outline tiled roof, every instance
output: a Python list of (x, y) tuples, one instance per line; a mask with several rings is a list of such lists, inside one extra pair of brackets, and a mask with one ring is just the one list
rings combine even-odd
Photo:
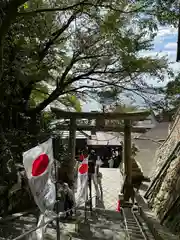
[[(79, 132), (81, 131), (76, 131), (76, 139), (87, 139), (89, 135), (89, 138), (91, 136), (91, 132), (89, 131), (83, 131)], [(61, 135), (63, 139), (64, 137), (64, 139), (69, 137), (69, 131), (61, 131)]]
[(97, 132), (96, 135), (92, 135), (91, 139), (88, 139), (87, 142), (88, 145), (93, 145), (93, 146), (97, 145), (101, 146), (99, 145), (107, 146), (105, 145), (114, 146), (119, 146), (121, 145), (121, 141), (123, 141), (123, 137), (120, 135), (118, 136), (113, 133)]
[(157, 123), (157, 125), (155, 127), (143, 134), (142, 133), (141, 137), (145, 138), (144, 137), (153, 139), (154, 140), (166, 139), (166, 138), (168, 134), (168, 132), (169, 122), (160, 122), (162, 123)]

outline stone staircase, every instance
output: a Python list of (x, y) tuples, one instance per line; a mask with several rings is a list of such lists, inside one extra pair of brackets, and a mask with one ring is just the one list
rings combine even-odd
[[(114, 211), (107, 210), (101, 209), (97, 209), (91, 213), (89, 211), (87, 214), (87, 220), (85, 220), (84, 212), (83, 210), (79, 210), (77, 219), (74, 221), (66, 223), (63, 223), (63, 226), (61, 226), (61, 240), (96, 240), (112, 240), (127, 239), (126, 237), (126, 233), (124, 230), (124, 224), (122, 216), (118, 213)], [(46, 233), (46, 240), (51, 239), (56, 239), (56, 232), (55, 228), (49, 228), (48, 226)]]
[[(84, 209), (77, 210), (77, 215), (74, 219), (64, 220), (62, 219), (60, 223), (61, 240), (119, 240), (136, 239), (140, 240), (140, 233), (137, 227), (132, 220), (131, 216), (126, 215), (128, 223), (129, 233), (126, 229), (123, 215), (118, 212), (111, 210), (104, 209), (100, 208), (95, 208), (92, 213), (88, 212), (87, 211), (86, 220), (85, 219)], [(33, 213), (26, 214), (28, 215), (15, 216), (14, 220), (2, 224), (0, 220), (0, 240), (11, 240), (20, 235), (28, 231), (37, 226), (37, 215)], [(161, 239), (166, 240), (178, 240), (179, 238), (171, 234), (155, 220), (151, 214), (146, 211), (146, 215), (153, 224), (153, 226), (159, 234), (160, 238), (157, 238), (157, 240)], [(45, 236), (45, 240), (56, 240), (56, 222), (54, 221), (53, 223), (48, 225)], [(22, 238), (24, 240), (36, 240), (36, 233), (34, 232), (29, 235)], [(152, 240), (154, 239), (150, 233), (147, 225), (145, 223), (142, 229), (145, 229), (147, 235), (149, 234), (148, 239)], [(141, 218), (141, 216), (138, 217)]]
[[(87, 212), (87, 219), (85, 220), (84, 212), (82, 209), (77, 211), (77, 216), (75, 219), (64, 221), (63, 219), (60, 224), (61, 240), (81, 240), (85, 239), (90, 240), (106, 240), (114, 239), (112, 240), (126, 239), (126, 233), (124, 230), (124, 225), (122, 215), (114, 211), (99, 209), (93, 210), (93, 213)], [(11, 240), (20, 235), (30, 230), (35, 227), (36, 227), (37, 221), (36, 215), (32, 214), (28, 214), (28, 215), (17, 218), (7, 224), (0, 224), (0, 240)], [(56, 240), (56, 223), (54, 222), (47, 227), (45, 236), (45, 240)], [(26, 240), (36, 240), (36, 234), (35, 232), (21, 239)]]

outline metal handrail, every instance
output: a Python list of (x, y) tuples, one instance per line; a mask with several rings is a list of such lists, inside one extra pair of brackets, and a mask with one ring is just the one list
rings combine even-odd
[[(149, 230), (155, 239), (159, 240), (163, 240), (163, 238), (161, 237), (156, 229), (154, 229), (154, 226), (148, 218), (140, 206), (138, 206), (139, 211), (140, 215), (146, 224)], [(55, 220), (56, 220), (57, 216), (54, 217), (50, 219), (45, 223), (28, 231), (13, 239), (14, 240), (20, 240), (36, 231), (37, 230), (51, 223)], [(133, 211), (132, 207), (131, 209), (131, 212), (136, 222), (138, 227), (140, 230), (144, 239), (148, 239), (147, 238), (143, 230), (137, 217)], [(121, 209), (124, 221), (125, 229), (128, 239), (130, 239), (129, 231), (126, 217), (124, 211), (123, 206)], [(75, 209), (79, 206), (76, 206), (67, 211), (62, 212), (64, 213), (67, 213), (74, 209)], [(92, 198), (92, 199), (97, 196), (95, 194)], [(81, 204), (86, 202), (84, 201)], [(59, 216), (58, 216), (59, 218), (61, 217)]]
[(154, 228), (154, 224), (151, 223), (151, 222), (144, 212), (141, 207), (139, 207), (139, 211), (140, 215), (146, 223), (148, 227), (148, 228), (152, 234), (155, 239), (158, 240), (163, 240), (163, 238), (159, 235), (158, 231)]
[(122, 209), (121, 209), (124, 221), (126, 234), (127, 234), (128, 239), (130, 239), (129, 230), (127, 225), (127, 221), (125, 215), (123, 207)]
[[(39, 229), (42, 228), (51, 223), (58, 218), (62, 217), (59, 215), (54, 217), (53, 217), (46, 222), (47, 223), (41, 224), (41, 225), (34, 228), (28, 231), (13, 239), (11, 240), (18, 240), (22, 239), (27, 236)], [(68, 210), (61, 213), (62, 214), (64, 214), (69, 213), (69, 212), (78, 208), (78, 206), (74, 206), (74, 207)], [(86, 203), (86, 201), (82, 201), (84, 202), (81, 202), (81, 204)], [(95, 198), (96, 196), (95, 194), (91, 199)]]
[(131, 211), (134, 218), (138, 226), (139, 230), (140, 230), (142, 235), (145, 240), (147, 240), (147, 239), (146, 235), (145, 235), (143, 230), (135, 214), (133, 210), (133, 208), (131, 208)]

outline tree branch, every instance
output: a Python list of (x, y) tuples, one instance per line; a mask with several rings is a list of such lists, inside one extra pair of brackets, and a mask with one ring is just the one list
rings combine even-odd
[(67, 75), (73, 66), (74, 64), (77, 60), (75, 57), (76, 56), (73, 56), (69, 64), (66, 68), (60, 79), (60, 80), (57, 85), (56, 89), (49, 95), (49, 97), (42, 102), (33, 109), (29, 109), (28, 111), (29, 113), (33, 113), (35, 114), (40, 112), (41, 111), (52, 102), (58, 98), (63, 92), (66, 87), (65, 88), (64, 80), (65, 80)]
[(15, 20), (18, 12), (18, 7), (28, 1), (26, 0), (10, 0), (8, 4), (6, 10), (5, 18), (3, 20), (2, 18), (2, 23), (0, 27), (0, 79), (2, 78), (3, 72), (3, 58), (4, 40), (7, 33), (8, 32), (12, 22)]
[(92, 86), (83, 85), (75, 88), (73, 88), (71, 89), (63, 92), (61, 95), (63, 95), (69, 93), (76, 92), (81, 89), (86, 89), (84, 88), (89, 89), (95, 89), (104, 87), (104, 85)]
[(47, 12), (65, 11), (70, 10), (74, 10), (72, 9), (79, 6), (94, 7), (99, 7), (112, 10), (118, 12), (125, 14), (129, 14), (137, 12), (143, 9), (144, 9), (145, 6), (140, 7), (133, 10), (128, 11), (124, 11), (111, 6), (111, 5), (102, 4), (98, 4), (88, 3), (84, 1), (83, 1), (76, 4), (65, 7), (46, 8), (36, 9), (38, 10), (33, 11), (19, 12), (18, 15), (32, 15), (32, 16), (36, 14)]
[(9, 1), (8, 5), (7, 5), (5, 17), (2, 22), (0, 29), (0, 42), (1, 42), (3, 38), (4, 40), (5, 35), (8, 31), (11, 24), (15, 19), (17, 15), (18, 11), (18, 7), (25, 3), (26, 2), (28, 1), (26, 0), (12, 0), (10, 1)]
[(27, 16), (31, 15), (33, 16), (33, 15), (46, 12), (64, 11), (71, 10), (72, 10), (77, 7), (80, 6), (84, 5), (85, 0), (84, 0), (82, 1), (81, 1), (78, 3), (65, 7), (48, 8), (44, 8), (38, 9), (34, 11), (30, 11), (20, 12), (17, 14), (20, 16), (29, 15)]
[[(110, 86), (122, 89), (126, 91), (132, 92), (137, 95), (141, 97), (145, 102), (147, 105), (147, 100), (142, 94), (142, 93), (147, 94), (149, 94), (149, 92), (148, 92), (143, 89), (139, 89), (138, 87), (134, 88), (130, 88), (123, 86), (121, 86), (116, 83), (112, 82), (108, 82), (104, 80), (94, 78), (90, 77), (91, 78), (86, 78), (92, 80), (93, 80), (99, 83), (101, 83), (104, 85), (99, 85), (95, 87), (93, 86), (86, 86), (86, 88), (102, 88), (106, 86)], [(85, 88), (85, 86), (82, 87)], [(123, 77), (122, 78), (123, 80)]]
[(74, 20), (75, 20), (77, 12), (72, 15), (71, 16), (68, 20), (66, 24), (65, 24), (58, 30), (52, 34), (53, 37), (47, 42), (43, 50), (40, 51), (39, 56), (39, 61), (42, 61), (43, 59), (46, 55), (49, 49), (59, 37), (69, 26), (73, 21)]
[[(67, 87), (68, 85), (72, 84), (72, 83), (77, 81), (88, 76), (93, 73), (94, 73), (94, 69), (96, 68), (98, 64), (97, 64), (91, 69), (88, 72), (73, 78), (70, 80), (64, 83), (64, 81), (68, 73), (72, 67), (73, 65), (77, 60), (78, 59), (72, 58), (71, 62), (70, 63), (65, 70), (61, 78), (60, 82), (55, 90), (51, 93), (47, 99), (46, 99), (35, 108), (30, 110), (32, 112), (37, 113), (41, 111), (52, 102), (57, 99), (60, 95), (63, 95), (67, 93), (72, 92), (72, 90), (64, 91)], [(91, 89), (103, 87), (105, 85), (100, 85), (96, 87), (94, 86), (86, 86), (86, 88), (93, 88)], [(83, 86), (76, 88), (77, 90), (85, 87)], [(100, 82), (105, 83), (110, 85), (112, 85), (104, 81), (102, 81)], [(98, 81), (99, 83), (99, 80)], [(75, 89), (74, 90), (75, 92)]]
[(55, 100), (61, 95), (62, 91), (60, 89), (56, 88), (49, 96), (49, 97), (42, 102), (34, 108), (28, 110), (27, 113), (28, 115), (35, 114), (39, 113), (40, 112), (45, 108), (52, 102)]
[(96, 68), (98, 64), (95, 65), (95, 66), (86, 73), (82, 74), (71, 79), (64, 84), (64, 88), (65, 88), (69, 85), (75, 82), (88, 76), (92, 74), (93, 72), (94, 74), (94, 69)]

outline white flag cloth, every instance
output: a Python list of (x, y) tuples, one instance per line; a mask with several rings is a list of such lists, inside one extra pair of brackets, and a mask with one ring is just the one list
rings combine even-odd
[(77, 186), (77, 191), (75, 197), (76, 202), (76, 206), (81, 205), (83, 199), (83, 202), (87, 200), (88, 183), (88, 157), (84, 157), (84, 158), (80, 165), (78, 169), (78, 173)]
[[(40, 215), (38, 226), (45, 222), (45, 218), (55, 216), (55, 213), (53, 213), (54, 203), (55, 205), (56, 195), (55, 186), (51, 178), (53, 160), (53, 152), (52, 139), (49, 139), (49, 140), (23, 153), (23, 163), (27, 176), (30, 188), (33, 195), (36, 203), (42, 213), (41, 217)], [(43, 239), (44, 232), (45, 228), (42, 228), (37, 231), (37, 239), (39, 240)]]
[(53, 209), (56, 197), (55, 194), (55, 187), (51, 179), (51, 171), (53, 160), (53, 154), (52, 139), (49, 139), (49, 140), (23, 153), (23, 162), (26, 173), (29, 181), (29, 185), (35, 200), (35, 201), (42, 213), (46, 211), (47, 207), (51, 210)]
[[(36, 230), (36, 234), (37, 240), (43, 240), (44, 238), (45, 231), (46, 229), (46, 224), (45, 226), (41, 228)], [(44, 214), (41, 214), (39, 218), (39, 220), (37, 226), (38, 227), (44, 224), (45, 224), (46, 221), (48, 221), (48, 218), (47, 220)]]

